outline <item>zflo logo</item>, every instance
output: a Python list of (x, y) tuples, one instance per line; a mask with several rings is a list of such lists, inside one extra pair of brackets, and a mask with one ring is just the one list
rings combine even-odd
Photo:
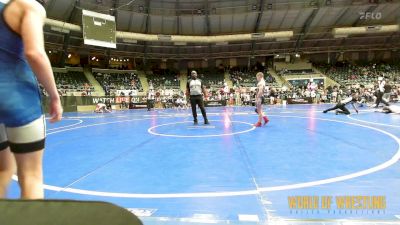
[(380, 20), (382, 17), (382, 13), (378, 12), (379, 13), (367, 12), (362, 12), (358, 13), (360, 14), (360, 19), (363, 20)]

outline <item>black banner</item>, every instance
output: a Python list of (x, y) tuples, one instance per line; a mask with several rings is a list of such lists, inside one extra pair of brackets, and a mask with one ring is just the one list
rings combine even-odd
[(219, 100), (213, 100), (209, 101), (204, 101), (205, 107), (215, 107), (222, 106), (226, 106), (226, 100), (222, 100), (218, 101)]
[(313, 103), (313, 99), (310, 97), (308, 98), (288, 98), (287, 101), (288, 104), (309, 104)]
[[(93, 96), (61, 96), (61, 103), (65, 112), (76, 112), (78, 106), (83, 106), (96, 105), (100, 102), (104, 103), (108, 102), (112, 105), (119, 105), (123, 103), (123, 102), (132, 107), (129, 107), (133, 109), (140, 108), (146, 108), (146, 102), (144, 96), (125, 96), (127, 97), (119, 96), (101, 96), (97, 97)], [(48, 112), (49, 106), (49, 97), (42, 97), (42, 104), (45, 111)]]

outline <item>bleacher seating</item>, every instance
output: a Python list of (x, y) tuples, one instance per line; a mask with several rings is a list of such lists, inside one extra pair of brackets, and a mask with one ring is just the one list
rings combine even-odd
[(342, 85), (352, 85), (357, 84), (366, 86), (368, 85), (372, 85), (377, 82), (378, 77), (383, 76), (387, 78), (394, 83), (399, 83), (400, 67), (397, 65), (381, 64), (359, 65), (344, 63), (341, 64), (334, 65), (318, 65), (319, 68), (329, 77), (333, 79)]
[(143, 88), (139, 78), (138, 79), (138, 75), (132, 72), (126, 73), (100, 73), (98, 72), (93, 74), (96, 79), (102, 86), (106, 93), (107, 94), (114, 91), (119, 90), (134, 90), (143, 91)]
[[(198, 78), (202, 80), (206, 86), (213, 87), (223, 87), (224, 85), (224, 70), (222, 69), (212, 68), (214, 69), (194, 69), (196, 72), (197, 70)], [(190, 79), (190, 76), (192, 69), (188, 70), (188, 76)]]
[(280, 73), (278, 74), (283, 75), (291, 75), (308, 74), (312, 74), (317, 73), (312, 69), (284, 69), (278, 72)]
[(148, 80), (149, 84), (150, 84), (156, 89), (162, 88), (171, 89), (179, 89), (180, 85), (180, 83), (178, 79), (177, 72), (169, 70), (155, 70), (151, 72), (153, 73), (151, 74), (147, 74), (146, 76)]
[[(255, 74), (257, 73), (253, 72), (248, 72), (246, 71), (244, 72), (236, 70), (232, 70), (231, 72), (230, 70), (230, 77), (232, 81), (235, 86), (251, 87), (255, 87), (257, 84), (257, 80)], [(276, 86), (277, 84), (275, 78), (266, 71), (264, 73), (264, 78), (266, 82), (267, 83), (272, 86)]]
[(71, 71), (69, 71), (65, 73), (58, 72), (54, 72), (55, 81), (58, 89), (61, 93), (65, 94), (73, 92), (81, 92), (88, 91), (88, 89), (93, 92), (95, 88), (91, 86), (89, 82), (84, 75), (83, 72)]

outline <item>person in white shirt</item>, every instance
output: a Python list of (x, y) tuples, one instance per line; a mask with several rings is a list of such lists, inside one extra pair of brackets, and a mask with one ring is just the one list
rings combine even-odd
[(312, 78), (308, 81), (310, 82), (307, 84), (307, 89), (311, 92), (315, 91), (318, 87), (314, 82)]
[(179, 96), (176, 101), (177, 108), (180, 109), (186, 109), (186, 104), (187, 104), (186, 100), (185, 100), (180, 96)]
[(228, 98), (230, 91), (229, 87), (225, 81), (223, 86), (224, 96), (225, 100), (228, 100)]
[(331, 95), (332, 97), (332, 102), (335, 103), (337, 102), (337, 98), (338, 94), (336, 89), (335, 88)]
[(185, 94), (182, 98), (182, 101), (183, 109), (188, 109), (188, 104)]
[(241, 101), (240, 93), (240, 89), (238, 87), (235, 91), (235, 105), (237, 105), (237, 106), (242, 104)]
[(243, 104), (246, 105), (250, 105), (251, 98), (250, 95), (251, 94), (245, 93), (243, 95)]
[(265, 85), (264, 75), (262, 72), (258, 72), (256, 75), (257, 81), (258, 81), (257, 88), (259, 90), (257, 90), (255, 102), (256, 106), (256, 110), (255, 110), (258, 115), (258, 122), (253, 126), (257, 127), (261, 127), (262, 123), (262, 120), (264, 120), (264, 125), (266, 125), (269, 121), (268, 117), (265, 115), (264, 114), (263, 110), (262, 105), (264, 101), (264, 92), (266, 84)]
[(384, 106), (382, 110), (382, 112), (387, 113), (389, 113), (400, 114), (400, 106), (396, 105), (390, 105), (388, 106)]
[(353, 93), (352, 95), (341, 101), (333, 107), (323, 111), (323, 113), (326, 113), (333, 110), (336, 110), (336, 115), (339, 114), (343, 114), (347, 115), (351, 114), (349, 110), (346, 107), (346, 105), (351, 104), (354, 109), (356, 112), (357, 113), (359, 112), (357, 108), (355, 107), (354, 103), (356, 103), (360, 100), (359, 99), (358, 93)]

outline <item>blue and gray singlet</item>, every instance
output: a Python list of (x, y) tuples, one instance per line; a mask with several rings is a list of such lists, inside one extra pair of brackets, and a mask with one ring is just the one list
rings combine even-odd
[(41, 103), (40, 89), (35, 76), (24, 55), (23, 41), (20, 35), (16, 33), (5, 23), (3, 10), (6, 8), (6, 4), (0, 2), (0, 124), (4, 124), (8, 127), (17, 127), (25, 125), (41, 117), (43, 113)]

